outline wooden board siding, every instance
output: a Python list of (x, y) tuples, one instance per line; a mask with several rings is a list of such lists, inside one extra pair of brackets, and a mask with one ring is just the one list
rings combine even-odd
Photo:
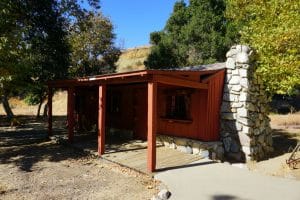
[(158, 133), (163, 134), (189, 138), (203, 140), (203, 135), (206, 130), (207, 118), (207, 90), (194, 90), (191, 95), (190, 110), (190, 121), (184, 121), (168, 119), (164, 118), (166, 111), (166, 98), (164, 92), (165, 87), (159, 87), (158, 98)]
[(223, 90), (225, 72), (226, 71), (222, 70), (213, 75), (212, 77), (207, 80), (209, 86), (208, 91), (208, 107), (207, 117), (208, 119), (207, 130), (203, 136), (203, 140), (206, 141), (219, 140), (220, 138), (219, 130), (220, 128), (220, 113)]
[(208, 86), (208, 90), (204, 90), (198, 89), (193, 92), (191, 96), (191, 103), (190, 107), (191, 115), (191, 121), (170, 120), (164, 119), (166, 111), (166, 99), (163, 93), (165, 87), (160, 87), (158, 94), (158, 133), (172, 136), (183, 137), (205, 141), (214, 141), (219, 140), (219, 116), (222, 97), (222, 93), (224, 81), (224, 71), (220, 71), (207, 79)]

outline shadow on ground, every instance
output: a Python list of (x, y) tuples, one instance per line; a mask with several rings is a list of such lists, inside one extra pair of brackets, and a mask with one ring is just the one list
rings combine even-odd
[(274, 151), (271, 156), (271, 157), (275, 157), (280, 156), (284, 154), (292, 151), (295, 146), (296, 146), (298, 141), (297, 136), (299, 137), (299, 134), (293, 133), (291, 133), (283, 129), (274, 129), (273, 132), (273, 145)]
[[(46, 124), (44, 119), (36, 119), (32, 116), (26, 116), (16, 117), (23, 123), (17, 127), (10, 127), (9, 121), (5, 121), (3, 116), (0, 117), (1, 121), (0, 128), (0, 164), (13, 164), (19, 167), (19, 169), (30, 173), (33, 169), (34, 165), (38, 162), (46, 160), (53, 162), (58, 162), (63, 160), (72, 159), (78, 159), (87, 155), (74, 149), (59, 145), (48, 139)], [(59, 121), (63, 121), (64, 117), (59, 117), (55, 119)], [(57, 132), (61, 131), (63, 129), (59, 126)]]

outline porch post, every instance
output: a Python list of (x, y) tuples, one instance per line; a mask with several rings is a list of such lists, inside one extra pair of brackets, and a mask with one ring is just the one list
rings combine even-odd
[(105, 122), (106, 104), (106, 90), (107, 86), (105, 84), (99, 86), (99, 97), (98, 116), (98, 155), (101, 156), (105, 151)]
[(52, 135), (52, 101), (53, 91), (52, 87), (48, 87), (48, 137)]
[(73, 142), (74, 134), (74, 130), (75, 120), (74, 116), (75, 100), (75, 91), (74, 87), (70, 87), (69, 89), (68, 87), (68, 92), (67, 111), (68, 129), (68, 138), (69, 142)]
[(148, 109), (147, 124), (147, 169), (150, 173), (151, 172), (155, 171), (156, 165), (156, 133), (157, 127), (156, 129), (157, 121), (157, 82), (149, 82), (148, 85), (148, 105), (147, 111)]

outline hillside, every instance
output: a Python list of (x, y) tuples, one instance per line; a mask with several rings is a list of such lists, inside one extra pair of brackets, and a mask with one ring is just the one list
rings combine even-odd
[(144, 46), (140, 47), (123, 50), (117, 63), (117, 72), (125, 72), (130, 71), (141, 70), (145, 69), (144, 62), (149, 54), (151, 46)]

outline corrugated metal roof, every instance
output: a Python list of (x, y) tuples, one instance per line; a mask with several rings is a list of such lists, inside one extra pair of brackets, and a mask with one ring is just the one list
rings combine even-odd
[(216, 63), (204, 65), (190, 66), (186, 67), (182, 67), (166, 69), (157, 69), (160, 70), (167, 70), (184, 71), (205, 71), (216, 70), (225, 69), (226, 65), (226, 63), (224, 62), (220, 63)]

